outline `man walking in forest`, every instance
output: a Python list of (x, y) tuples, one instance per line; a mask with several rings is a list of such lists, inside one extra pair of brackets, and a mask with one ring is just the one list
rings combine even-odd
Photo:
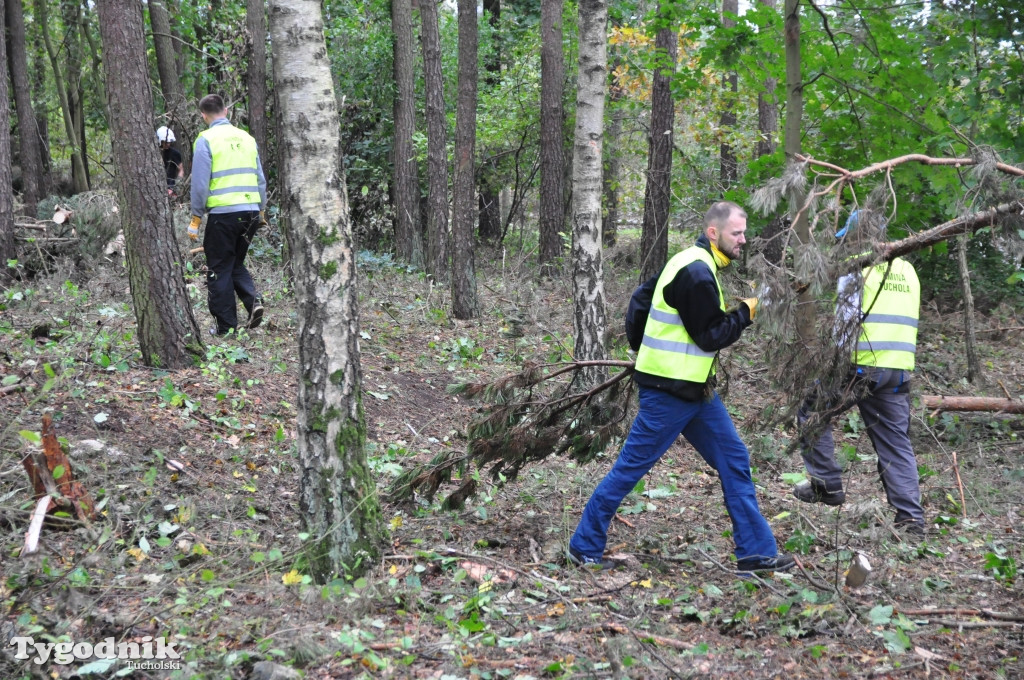
[(189, 238), (197, 241), (202, 215), (209, 213), (203, 243), (207, 262), (208, 306), (217, 323), (211, 334), (221, 336), (234, 331), (237, 326), (237, 307), (236, 294), (249, 314), (246, 328), (255, 328), (260, 325), (265, 311), (250, 274), (243, 264), (256, 229), (264, 222), (262, 210), (266, 200), (266, 182), (255, 140), (247, 133), (230, 124), (223, 99), (218, 94), (209, 94), (199, 102), (200, 114), (209, 127), (198, 136), (194, 145), (191, 188), (191, 220), (188, 230)]
[[(800, 450), (810, 479), (796, 486), (792, 494), (802, 502), (838, 506), (845, 502), (841, 468), (836, 460), (830, 421), (853, 406), (858, 406), (878, 459), (877, 466), (889, 504), (896, 510), (896, 525), (912, 536), (924, 536), (925, 527), (916, 460), (909, 437), (911, 372), (915, 366), (916, 342), (920, 305), (920, 287), (914, 266), (900, 257), (842, 277), (839, 281), (836, 320), (840, 346), (856, 343), (851, 349), (853, 360), (850, 375), (839, 394), (814, 394), (806, 400), (797, 417), (802, 428), (815, 410), (821, 411), (815, 432), (825, 429), (821, 435), (803, 433)], [(837, 238), (853, 239), (854, 234), (866, 241), (884, 240), (886, 224), (866, 210), (852, 212)]]
[(161, 126), (157, 131), (157, 137), (161, 148), (162, 158), (165, 168), (167, 183), (167, 194), (172, 197), (176, 196), (175, 190), (177, 181), (183, 177), (184, 173), (183, 162), (181, 154), (173, 145), (176, 139), (174, 133), (166, 126)]
[(574, 564), (596, 568), (614, 568), (615, 562), (603, 558), (609, 524), (620, 503), (681, 433), (720, 477), (726, 510), (731, 518), (738, 573), (748, 573), (790, 569), (796, 562), (791, 556), (778, 553), (776, 541), (766, 520), (760, 513), (751, 476), (749, 454), (714, 386), (718, 351), (734, 343), (751, 323), (757, 308), (757, 298), (746, 299), (736, 310), (727, 313), (724, 294), (716, 273), (740, 255), (745, 240), (746, 214), (737, 204), (722, 201), (712, 205), (705, 216), (705, 229), (695, 245), (671, 257), (658, 277), (641, 347), (637, 357), (635, 379), (639, 386), (640, 409), (616, 462), (591, 496), (569, 545), (569, 558)]

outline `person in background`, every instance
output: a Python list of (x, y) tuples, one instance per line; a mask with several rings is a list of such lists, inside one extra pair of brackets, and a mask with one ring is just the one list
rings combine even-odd
[(229, 123), (223, 98), (216, 94), (209, 94), (199, 102), (200, 113), (208, 128), (197, 137), (194, 147), (191, 181), (191, 219), (188, 229), (189, 238), (196, 242), (203, 215), (208, 214), (203, 244), (207, 262), (208, 306), (217, 323), (210, 333), (221, 337), (237, 329), (237, 296), (249, 314), (245, 327), (251, 329), (258, 328), (264, 317), (263, 302), (244, 263), (249, 247), (258, 227), (265, 222), (262, 211), (266, 201), (266, 182), (256, 143), (252, 136)]
[[(799, 501), (837, 506), (845, 503), (841, 468), (836, 459), (830, 420), (856, 405), (859, 409), (878, 459), (877, 467), (889, 503), (895, 510), (895, 524), (910, 536), (920, 537), (926, 533), (917, 464), (909, 436), (910, 412), (910, 380), (915, 364), (917, 332), (920, 308), (920, 287), (914, 266), (900, 257), (890, 262), (881, 262), (839, 279), (836, 317), (840, 344), (853, 344), (851, 373), (839, 395), (813, 395), (806, 400), (798, 415), (801, 428), (816, 410), (826, 411), (823, 433), (814, 438), (803, 435), (801, 442), (801, 452), (809, 479), (795, 486), (793, 493)], [(853, 212), (837, 235), (837, 239), (885, 240), (886, 223), (866, 210)]]
[(658, 277), (637, 360), (635, 378), (639, 388), (640, 409), (615, 464), (593, 492), (569, 544), (569, 560), (576, 565), (591, 568), (615, 568), (615, 562), (603, 557), (609, 524), (621, 502), (681, 434), (719, 475), (726, 509), (731, 520), (737, 571), (741, 574), (791, 569), (796, 561), (789, 555), (779, 554), (773, 533), (759, 510), (750, 467), (749, 454), (714, 387), (718, 352), (738, 340), (743, 330), (751, 325), (757, 306), (757, 298), (746, 299), (734, 311), (728, 311), (717, 273), (740, 255), (745, 241), (746, 213), (739, 205), (726, 201), (714, 203), (704, 216), (705, 229), (695, 244), (672, 257)]
[(177, 195), (176, 184), (184, 175), (183, 160), (181, 154), (173, 145), (176, 139), (172, 130), (166, 126), (162, 126), (157, 129), (157, 138), (160, 144), (164, 166), (166, 171), (167, 191), (168, 195), (173, 197)]

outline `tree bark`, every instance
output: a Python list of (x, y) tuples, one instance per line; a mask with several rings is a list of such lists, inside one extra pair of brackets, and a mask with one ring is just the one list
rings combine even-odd
[[(620, 156), (622, 152), (619, 147), (624, 117), (624, 110), (621, 104), (624, 97), (621, 87), (613, 75), (609, 93), (610, 122), (605, 134), (604, 159), (604, 172), (602, 182), (602, 188), (604, 204), (604, 218), (602, 222), (602, 243), (605, 248), (613, 247), (617, 241), (617, 229), (619, 218), (619, 210)], [(615, 61), (611, 70), (615, 71)]]
[(343, 572), (361, 572), (375, 565), (386, 535), (373, 479), (366, 463), (364, 448), (366, 431), (360, 395), (358, 304), (356, 262), (341, 155), (339, 116), (324, 35), (320, 0), (270, 0), (270, 25), (273, 69), (285, 180), (281, 204), (291, 251), (299, 319), (300, 380), (299, 385), (299, 453), (302, 469), (299, 504), (310, 538), (306, 545), (312, 576), (322, 583)]
[[(735, 152), (728, 138), (737, 124), (737, 118), (735, 110), (738, 87), (738, 79), (736, 71), (730, 71), (724, 78), (725, 99), (719, 127), (722, 138), (720, 146), (720, 180), (724, 191), (728, 191), (731, 186), (737, 181), (738, 163)], [(738, 0), (722, 0), (722, 25), (725, 30), (735, 27), (738, 11)]]
[[(61, 0), (60, 5), (64, 30), (64, 36), (62, 48), (66, 54), (64, 78), (66, 83), (69, 109), (73, 125), (75, 129), (82, 162), (81, 171), (85, 173), (82, 182), (73, 177), (73, 182), (77, 185), (83, 184), (87, 187), (91, 184), (85, 130), (84, 89), (82, 82), (82, 66), (83, 62), (81, 16), (81, 3), (77, 0)], [(72, 169), (74, 174), (77, 167), (73, 164)]]
[[(648, 158), (641, 245), (641, 267), (640, 280), (644, 281), (660, 273), (667, 260), (668, 244), (668, 221), (671, 192), (671, 180), (674, 116), (674, 104), (671, 92), (671, 82), (676, 67), (678, 34), (672, 26), (664, 26), (655, 34), (656, 66), (651, 93), (651, 109)], [(664, 5), (659, 5), (659, 16), (665, 9)]]
[(925, 408), (943, 411), (980, 412), (1000, 412), (1014, 414), (1024, 413), (1024, 402), (1010, 399), (983, 397), (928, 395), (922, 395), (922, 404)]
[[(606, 325), (606, 316), (601, 239), (602, 144), (605, 91), (607, 84), (607, 5), (605, 0), (579, 0), (579, 53), (577, 106), (573, 171), (573, 238), (572, 253), (575, 339), (574, 359), (578, 361), (601, 360), (607, 357), (604, 341)], [(583, 372), (582, 384), (592, 386), (603, 382), (607, 372), (604, 367), (596, 366)]]
[[(802, 112), (803, 108), (800, 44), (800, 0), (785, 0), (785, 14), (784, 31), (787, 95), (785, 129), (785, 152), (788, 163), (793, 164), (801, 151)], [(795, 189), (789, 198), (790, 214), (794, 217), (792, 226), (797, 242), (797, 258), (803, 257), (802, 249), (811, 245), (810, 228), (806, 212), (803, 208), (806, 192), (802, 189)], [(814, 337), (815, 323), (813, 298), (809, 289), (805, 289), (799, 293), (796, 321), (796, 329), (799, 340), (809, 346)], [(803, 270), (798, 262), (795, 270)]]
[(151, 111), (139, 102), (152, 102), (141, 4), (109, 0), (99, 0), (96, 4), (98, 10), (107, 87), (110, 96), (111, 136), (118, 141), (112, 147), (117, 180), (122, 228), (125, 235), (129, 279), (143, 361), (146, 365), (174, 369), (192, 365), (192, 357), (202, 350), (201, 336), (185, 286), (181, 256), (174, 236), (173, 221), (165, 193), (164, 171), (154, 150)]
[[(497, 162), (492, 159), (483, 163), (479, 173), (479, 214), (478, 235), (482, 241), (496, 244), (502, 239), (502, 225), (500, 203), (500, 180)], [(500, 83), (501, 60), (500, 9), (500, 0), (483, 0), (483, 11), (492, 30), (492, 39), (493, 49), (485, 64), (485, 86), (494, 87)]]
[(92, 67), (92, 85), (96, 93), (96, 98), (100, 104), (101, 113), (109, 130), (109, 104), (107, 99), (102, 67), (101, 51), (91, 31), (88, 13), (83, 13), (82, 18), (82, 32), (88, 45)]
[(411, 0), (391, 0), (393, 43), (393, 66), (396, 89), (394, 101), (394, 175), (392, 192), (395, 212), (395, 237), (397, 259), (415, 266), (423, 266), (422, 235), (419, 223), (419, 190), (418, 173), (413, 140), (415, 129), (415, 103), (413, 41)]
[(420, 5), (422, 51), (424, 64), (424, 79), (428, 150), (427, 155), (428, 190), (427, 229), (428, 255), (426, 268), (437, 283), (446, 283), (449, 278), (449, 232), (448, 215), (449, 211), (448, 190), (446, 111), (443, 90), (443, 81), (437, 0), (421, 0)]
[[(192, 115), (191, 106), (186, 98), (177, 69), (169, 15), (164, 0), (150, 0), (148, 4), (161, 91), (164, 102), (164, 111), (168, 118), (167, 124), (172, 130), (178, 142), (177, 149), (181, 153), (183, 166), (186, 176), (190, 174), (192, 145), (187, 133), (187, 127), (184, 122), (187, 116)], [(266, 147), (257, 139), (258, 147), (265, 154)], [(187, 187), (187, 183), (178, 191), (184, 191)]]
[(557, 271), (557, 260), (562, 256), (566, 214), (565, 197), (565, 119), (563, 105), (565, 70), (563, 47), (562, 15), (564, 0), (541, 0), (541, 100), (540, 123), (539, 249), (538, 260), (541, 276), (554, 276)]
[[(8, 89), (8, 64), (5, 40), (0, 40), (0, 273), (0, 279), (6, 278), (10, 271), (7, 266), (8, 260), (16, 259), (16, 249), (14, 237), (14, 205), (12, 183), (12, 157), (10, 133), (10, 119)], [(0, 0), (0, 26), (4, 25), (4, 17), (6, 13), (5, 0)]]
[(453, 189), (453, 250), (452, 295), (453, 315), (458, 319), (475, 318), (479, 313), (474, 264), (474, 244), (473, 233), (475, 221), (474, 178), (475, 131), (476, 124), (478, 27), (475, 0), (458, 0), (458, 84), (455, 141), (455, 163)]
[(965, 234), (959, 238), (957, 246), (958, 256), (958, 266), (962, 289), (964, 306), (965, 347), (966, 351), (968, 368), (967, 377), (968, 382), (974, 383), (983, 379), (976, 341), (974, 311), (974, 302), (971, 289), (970, 274), (967, 258), (967, 250), (968, 238)]
[(78, 194), (89, 190), (81, 145), (72, 112), (68, 91), (58, 58), (58, 53), (49, 32), (47, 6), (47, 0), (35, 0), (35, 19), (38, 23), (54, 75), (55, 85), (62, 112), (65, 131), (70, 148), (72, 171), (73, 191)]
[(40, 145), (40, 153), (42, 164), (42, 172), (40, 184), (42, 198), (54, 193), (54, 188), (51, 170), (49, 132), (47, 109), (46, 78), (46, 52), (43, 43), (43, 32), (37, 16), (30, 29), (32, 47), (32, 97), (36, 120), (35, 128), (37, 132)]
[(267, 34), (266, 21), (265, 0), (248, 0), (246, 17), (247, 37), (249, 56), (246, 74), (246, 84), (248, 105), (249, 131), (256, 141), (259, 149), (263, 150), (265, 157), (272, 158), (272, 153), (267, 144), (267, 66), (266, 43)]
[[(759, 136), (754, 155), (758, 158), (774, 153), (777, 147), (775, 139), (778, 129), (778, 112), (775, 91), (777, 83), (776, 79), (768, 77), (764, 80), (763, 91), (758, 94), (758, 122)], [(772, 9), (776, 8), (776, 0), (759, 0), (759, 4)]]
[(22, 179), (24, 211), (26, 215), (35, 218), (38, 202), (43, 196), (43, 165), (41, 147), (32, 100), (28, 70), (26, 33), (22, 0), (6, 0), (6, 22), (8, 27), (10, 78), (17, 115), (19, 138), (19, 155)]

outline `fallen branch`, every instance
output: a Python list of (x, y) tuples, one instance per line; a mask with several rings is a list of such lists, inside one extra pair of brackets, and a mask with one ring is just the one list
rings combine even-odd
[(909, 617), (914, 616), (957, 616), (982, 617), (1005, 621), (1024, 622), (1024, 614), (1010, 614), (987, 609), (953, 608), (923, 608), (921, 609), (898, 609), (899, 613)]
[(644, 632), (637, 632), (632, 630), (621, 624), (608, 622), (597, 625), (586, 627), (578, 631), (584, 633), (612, 632), (621, 635), (627, 635), (635, 637), (641, 641), (646, 642), (651, 642), (657, 645), (670, 648), (681, 651), (688, 651), (692, 649), (694, 645), (676, 639)]
[(1016, 400), (992, 397), (945, 396), (941, 395), (922, 395), (922, 404), (926, 409), (938, 411), (985, 412), (999, 412), (1015, 414), (1024, 413), (1024, 402)]

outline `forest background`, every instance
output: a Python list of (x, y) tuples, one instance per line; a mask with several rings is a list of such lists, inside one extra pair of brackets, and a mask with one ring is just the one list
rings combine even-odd
[[(1024, 73), (1021, 9), (999, 2), (683, 4), (572, 2), (319, 3), (349, 202), (339, 224), (353, 233), (361, 315), (355, 393), (366, 439), (355, 457), (382, 493), (377, 554), (325, 579), (307, 550), (303, 432), (312, 428), (296, 337), (304, 326), (298, 234), (284, 168), (295, 162), (274, 62), (287, 59), (263, 2), (143, 2), (145, 88), (121, 90), (100, 10), (117, 3), (6, 0), (7, 122), (0, 130), (0, 183), (17, 192), (0, 200), (4, 256), (0, 520), (10, 533), (3, 541), (3, 641), (19, 633), (50, 641), (171, 636), (186, 653), (174, 677), (255, 677), (300, 668), (310, 676), (621, 677), (921, 676), (1020, 677), (1020, 418), (1007, 413), (964, 415), (920, 406), (922, 393), (987, 396), (1019, 404), (1024, 388), (1019, 318), (1024, 281), (1019, 187)], [(614, 447), (593, 452), (597, 463), (542, 459), (514, 480), (470, 465), (445, 470), (459, 482), (454, 505), (423, 495), (400, 501), (392, 482), (404, 473), (473, 454), (465, 434), (479, 407), (441, 392), (447, 383), (490, 382), (527, 364), (552, 365), (575, 359), (629, 359), (618, 323), (631, 288), (694, 238), (707, 205), (724, 197), (748, 208), (753, 242), (728, 286), (745, 297), (766, 281), (808, 282), (819, 330), (827, 328), (834, 269), (826, 266), (835, 231), (853, 206), (883, 212), (894, 241), (1003, 205), (1010, 216), (972, 224), (971, 235), (914, 249), (924, 297), (915, 439), (932, 530), (925, 542), (908, 546), (890, 531), (859, 417), (843, 417), (840, 450), (861, 503), (837, 513), (795, 507), (787, 490), (801, 475), (790, 423), (778, 417), (827, 352), (827, 334), (801, 327), (795, 314), (768, 315), (728, 360), (731, 407), (744, 426), (765, 510), (786, 549), (805, 557), (809, 570), (790, 578), (739, 583), (728, 573), (729, 547), (713, 477), (681, 443), (625, 503), (612, 538), (630, 560), (624, 572), (596, 577), (564, 568), (564, 541)], [(270, 302), (266, 329), (194, 350), (184, 369), (155, 368), (138, 316), (130, 223), (147, 221), (126, 197), (118, 154), (130, 151), (146, 177), (159, 156), (154, 130), (168, 124), (185, 158), (202, 125), (194, 104), (209, 91), (224, 95), (233, 121), (257, 137), (268, 174), (270, 224), (253, 245), (251, 265)], [(18, 461), (39, 444), (42, 413), (51, 413), (77, 475), (96, 499), (101, 519), (45, 528), (43, 554), (24, 555), (21, 538), (35, 503)], [(186, 196), (166, 201), (190, 315), (205, 315), (201, 254), (188, 253)], [(596, 72), (601, 94), (596, 182), (579, 178), (581, 111), (594, 110), (582, 83)], [(45, 668), (60, 675), (165, 677), (102, 662)], [(870, 556), (878, 573), (862, 591), (844, 589), (842, 572), (856, 551)], [(31, 677), (43, 672), (4, 651), (3, 677)], [(124, 135), (124, 108), (141, 110), (148, 138)], [(581, 281), (601, 283), (600, 305), (582, 305)], [(595, 16), (605, 62), (593, 70)], [(599, 200), (597, 212), (580, 209), (586, 195)], [(322, 263), (314, 278), (331, 279), (335, 270)]]

